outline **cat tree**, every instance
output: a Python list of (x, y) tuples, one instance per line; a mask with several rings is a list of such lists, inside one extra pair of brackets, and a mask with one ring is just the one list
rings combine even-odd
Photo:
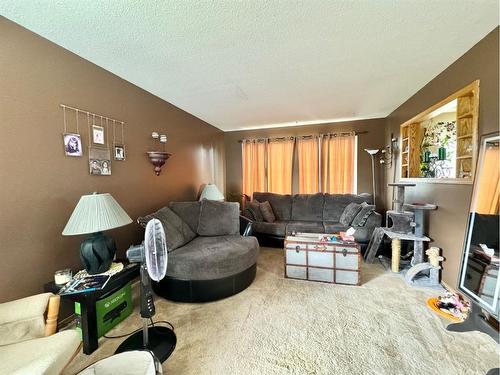
[[(395, 197), (393, 201), (393, 210), (387, 211), (387, 221), (391, 225), (386, 227), (376, 228), (373, 234), (365, 254), (365, 261), (369, 263), (373, 262), (379, 247), (385, 236), (391, 238), (393, 251), (392, 268), (394, 272), (399, 272), (400, 250), (400, 245), (402, 240), (413, 241), (414, 247), (413, 252), (413, 256), (410, 263), (411, 267), (402, 271), (405, 275), (405, 279), (410, 285), (421, 286), (435, 286), (439, 285), (439, 262), (442, 258), (436, 258), (434, 249), (432, 256), (432, 263), (424, 262), (424, 242), (429, 242), (430, 238), (424, 235), (425, 219), (425, 211), (438, 209), (436, 205), (426, 203), (424, 204), (405, 204), (405, 188), (417, 186), (412, 183), (390, 183), (389, 186), (395, 187), (396, 191)], [(436, 266), (436, 259), (438, 259)]]

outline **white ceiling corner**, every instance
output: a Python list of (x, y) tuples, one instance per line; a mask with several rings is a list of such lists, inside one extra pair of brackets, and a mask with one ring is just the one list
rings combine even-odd
[(223, 130), (229, 130), (385, 117), (497, 26), (499, 17), (497, 0), (468, 0), (348, 1), (319, 0), (299, 2), (267, 1), (227, 1), (201, 2), (196, 0), (112, 2), (104, 0), (87, 0), (67, 2), (40, 0), (14, 0), (0, 2), (0, 14), (115, 74)]

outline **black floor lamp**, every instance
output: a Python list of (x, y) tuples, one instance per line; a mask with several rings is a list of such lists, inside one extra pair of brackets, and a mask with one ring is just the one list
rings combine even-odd
[(372, 182), (373, 200), (373, 204), (376, 205), (376, 193), (375, 174), (375, 164), (374, 160), (375, 156), (379, 151), (379, 149), (365, 149), (365, 151), (369, 154), (370, 154), (371, 159), (372, 177)]

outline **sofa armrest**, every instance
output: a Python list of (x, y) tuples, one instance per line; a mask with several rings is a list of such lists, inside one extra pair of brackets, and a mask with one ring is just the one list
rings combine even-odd
[(376, 227), (380, 227), (382, 224), (382, 215), (379, 213), (375, 211), (373, 211), (368, 218), (365, 224), (365, 227), (376, 228)]
[[(47, 336), (54, 334), (57, 328), (57, 318), (59, 310), (59, 303), (60, 297), (56, 296), (51, 293), (44, 293), (0, 304), (0, 345), (6, 345), (31, 339)], [(45, 321), (45, 313), (47, 317)]]
[(252, 227), (253, 221), (250, 219), (242, 215), (239, 216), (240, 224), (240, 234), (243, 236), (250, 236), (252, 233)]
[(356, 231), (354, 237), (357, 242), (365, 243), (369, 242), (370, 239), (375, 228), (382, 226), (382, 218), (381, 214), (377, 213), (378, 212), (373, 211), (368, 218), (364, 226), (352, 226)]

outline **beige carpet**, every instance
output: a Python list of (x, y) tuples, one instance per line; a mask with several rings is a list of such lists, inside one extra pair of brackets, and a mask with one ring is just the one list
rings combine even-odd
[[(444, 328), (448, 323), (425, 307), (426, 297), (434, 292), (407, 287), (401, 278), (384, 271), (382, 265), (364, 265), (362, 272), (363, 286), (355, 287), (283, 279), (283, 255), (281, 250), (262, 248), (256, 279), (248, 289), (237, 295), (221, 301), (204, 304), (179, 304), (156, 298), (157, 320), (167, 319), (174, 324), (178, 340), (177, 348), (164, 365), (167, 374), (246, 374), (378, 374), (383, 375), (400, 374), (485, 374), (487, 370), (498, 365), (499, 349), (492, 339), (481, 333), (449, 333)], [(122, 340), (101, 339), (99, 349), (91, 356), (79, 354), (66, 373), (75, 373), (98, 359), (111, 355)], [(137, 312), (108, 334), (119, 335), (141, 325)]]

